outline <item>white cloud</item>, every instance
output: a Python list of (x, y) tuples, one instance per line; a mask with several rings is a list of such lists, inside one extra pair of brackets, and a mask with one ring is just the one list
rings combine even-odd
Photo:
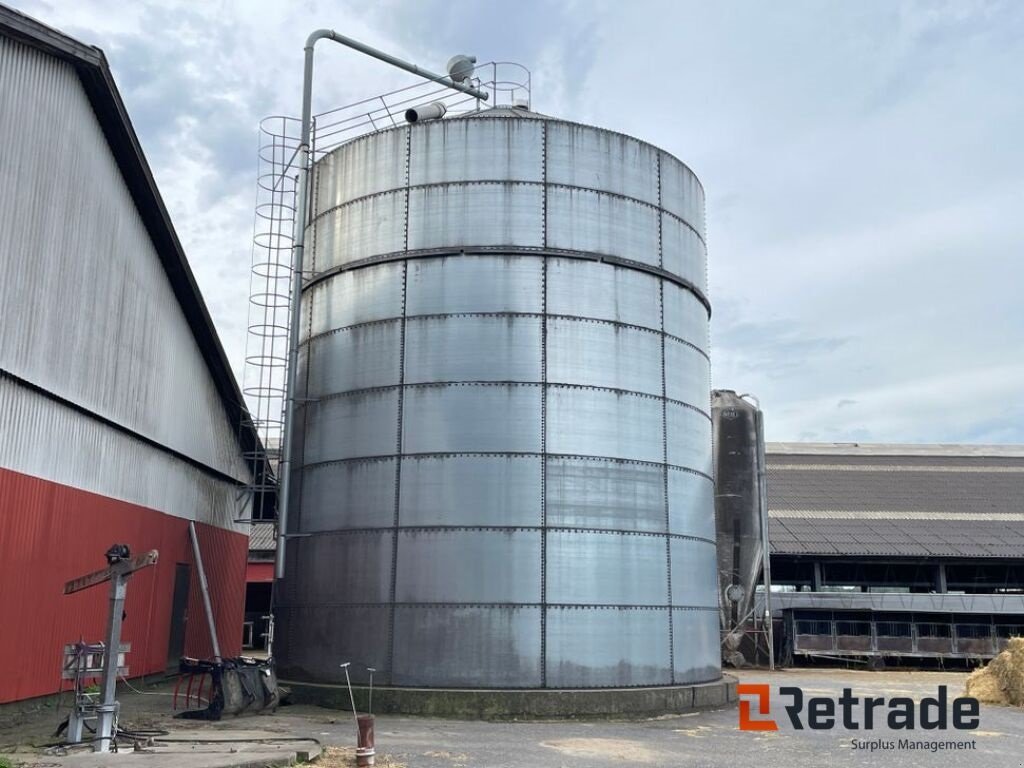
[[(1024, 6), (1012, 2), (762, 3), (481, 2), (456, 0), (196, 4), (141, 2), (118, 6), (116, 14), (102, 0), (25, 0), (25, 12), (105, 49), (233, 365), (240, 372), (244, 351), (257, 121), (263, 115), (298, 111), (302, 40), (314, 28), (327, 26), (437, 69), (454, 51), (523, 62), (533, 68), (536, 110), (615, 128), (659, 144), (692, 165), (707, 189), (715, 384), (761, 395), (772, 439), (1024, 441), (1024, 414), (1012, 401), (1024, 387), (1024, 372), (1014, 361), (1024, 347), (1024, 316), (1017, 293), (1024, 276), (1019, 218), (1024, 207), (1024, 104), (1018, 96), (1024, 63)], [(317, 106), (345, 103), (408, 83), (409, 77), (350, 51), (326, 46), (317, 52)]]

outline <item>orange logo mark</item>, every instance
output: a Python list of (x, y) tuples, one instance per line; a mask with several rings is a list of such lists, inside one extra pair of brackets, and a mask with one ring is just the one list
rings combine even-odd
[[(751, 700), (741, 698), (739, 702), (739, 729), (743, 731), (775, 731), (779, 728), (773, 718), (751, 720)], [(737, 695), (741, 697), (745, 695), (757, 697), (758, 708), (757, 714), (761, 716), (770, 716), (770, 689), (768, 684), (737, 684)]]

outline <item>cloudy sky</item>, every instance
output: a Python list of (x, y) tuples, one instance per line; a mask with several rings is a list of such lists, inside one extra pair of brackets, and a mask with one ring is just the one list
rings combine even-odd
[[(12, 0), (20, 10), (104, 49), (231, 360), (240, 374), (244, 357), (258, 118), (299, 111), (302, 42), (312, 28), (329, 27), (437, 70), (455, 51), (526, 64), (534, 71), (533, 105), (538, 111), (617, 129), (660, 145), (690, 164), (705, 184), (707, 200), (715, 385), (760, 396), (771, 440), (950, 442), (1024, 442), (1024, 74), (1024, 4), (1017, 2), (895, 2), (661, 2), (402, 0), (197, 2), (72, 0)], [(337, 46), (319, 48), (315, 108), (328, 108), (411, 83), (411, 77)]]

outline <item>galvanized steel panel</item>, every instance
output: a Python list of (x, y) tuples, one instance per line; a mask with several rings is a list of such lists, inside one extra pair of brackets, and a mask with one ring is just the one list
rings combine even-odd
[(635, 391), (661, 396), (662, 386), (661, 335), (653, 332), (599, 322), (552, 318), (547, 323), (547, 362), (549, 382), (588, 385)]
[[(302, 466), (304, 462), (305, 444), (305, 418), (300, 413), (295, 420), (292, 433), (293, 449), (291, 466), (289, 470), (291, 475), (289, 491), (289, 502), (293, 509), (297, 509), (301, 501), (302, 477)], [(299, 515), (297, 514), (287, 519), (287, 533), (300, 532)], [(278, 466), (279, 481), (285, 472)]]
[(444, 457), (407, 457), (402, 460), (400, 519), (402, 525), (486, 526), (491, 525), (524, 526), (539, 526), (541, 521), (541, 459), (537, 456), (448, 456)]
[(379, 391), (375, 390), (304, 404), (307, 419), (304, 449), (304, 464), (310, 464), (359, 457), (395, 454), (398, 411), (398, 389)]
[(658, 205), (658, 168), (657, 149), (624, 135), (576, 124), (552, 122), (548, 124), (546, 152), (548, 182), (608, 191), (641, 200), (654, 205)]
[(462, 247), (509, 245), (535, 247), (543, 246), (543, 190), (541, 186), (504, 182), (500, 183), (478, 183), (414, 188), (409, 192), (408, 245), (409, 250), (437, 248), (451, 248), (456, 250)]
[(694, 230), (673, 216), (661, 214), (662, 238), (662, 268), (687, 280), (703, 291), (707, 292), (707, 271), (706, 250), (703, 242)]
[[(303, 303), (312, 302), (312, 315), (310, 332), (314, 335), (356, 324), (402, 317), (404, 273), (402, 263), (388, 263), (341, 273), (328, 278), (304, 292)], [(301, 331), (304, 341), (309, 335), (303, 327)]]
[(435, 121), (419, 124), (412, 128), (409, 174), (410, 184), (416, 185), (458, 181), (501, 180), (541, 182), (544, 178), (542, 152), (542, 122), (530, 120), (480, 120), (467, 119)]
[(671, 683), (668, 611), (648, 609), (548, 608), (546, 621), (547, 685), (557, 688), (636, 686), (641, 685), (666, 685)]
[(664, 286), (664, 331), (688, 342), (707, 352), (709, 348), (709, 318), (707, 310), (691, 291), (665, 281)]
[[(368, 680), (367, 666), (380, 670), (375, 676), (376, 685), (388, 680), (388, 658), (390, 647), (389, 626), (390, 606), (354, 606), (321, 605), (305, 607), (288, 605), (275, 607), (277, 621), (274, 647), (278, 674), (286, 679), (345, 684), (345, 675), (339, 664), (350, 661), (349, 674), (354, 684), (366, 684)], [(344, 631), (344, 628), (358, 628), (359, 631)]]
[(707, 358), (694, 348), (673, 338), (665, 338), (665, 391), (668, 398), (682, 401), (695, 406), (710, 414), (710, 364)]
[(659, 266), (659, 254), (657, 212), (651, 207), (618, 197), (572, 188), (550, 187), (547, 194), (547, 246), (553, 248), (611, 255), (655, 266)]
[(407, 297), (407, 315), (479, 312), (499, 312), (540, 313), (543, 307), (543, 259), (534, 256), (478, 255), (465, 255), (413, 260), (409, 262)]
[(678, 607), (695, 607), (718, 608), (718, 598), (717, 557), (715, 545), (709, 542), (690, 539), (672, 538), (670, 542), (671, 552), (672, 584), (672, 605)]
[(0, 38), (0, 146), (0, 301), (5, 317), (25, 320), (0, 324), (0, 367), (45, 389), (244, 483), (249, 475), (239, 449), (237, 424), (230, 423), (217, 387), (78, 75), (70, 64), (6, 38)]
[(548, 603), (584, 605), (666, 605), (668, 601), (668, 568), (665, 536), (628, 535), (616, 533), (548, 530), (546, 542), (546, 594)]
[(400, 383), (401, 341), (402, 335), (401, 322), (371, 324), (330, 333), (312, 340), (300, 353), (304, 356), (311, 352), (306, 396), (314, 397), (373, 387), (393, 386)]
[(302, 472), (301, 499), (297, 507), (300, 520), (300, 531), (317, 532), (347, 529), (390, 526), (394, 519), (396, 471), (395, 459), (379, 459), (328, 464), (304, 468)]
[(348, 142), (318, 160), (314, 167), (314, 193), (311, 205), (314, 216), (357, 198), (406, 187), (406, 160), (408, 128), (381, 132), (369, 137)]
[(663, 461), (662, 403), (659, 399), (599, 390), (552, 386), (548, 388), (547, 407), (547, 449), (549, 453), (608, 457), (655, 462)]
[(661, 170), (662, 207), (687, 221), (694, 229), (703, 234), (704, 230), (704, 215), (705, 203), (703, 189), (693, 172), (680, 161), (667, 153), (662, 153)]
[(545, 473), (546, 513), (547, 526), (555, 526), (659, 532), (665, 529), (664, 468), (649, 465), (605, 460), (566, 459), (549, 457)]
[(353, 201), (333, 210), (316, 219), (307, 235), (309, 246), (305, 252), (304, 269), (312, 273), (324, 272), (332, 268), (370, 257), (404, 251), (405, 246), (406, 192), (402, 190)]
[(689, 684), (711, 682), (721, 679), (721, 654), (720, 625), (717, 611), (694, 611), (673, 609), (673, 641), (676, 684)]
[(404, 530), (399, 532), (396, 584), (396, 602), (404, 603), (539, 603), (541, 599), (541, 532), (537, 530), (448, 530), (442, 531)]
[(305, 605), (309, 606), (357, 603), (362, 604), (387, 602), (390, 592), (393, 533), (389, 531), (322, 533), (290, 540), (282, 598), (285, 605)]
[(540, 608), (533, 607), (499, 606), (401, 606), (395, 608), (394, 666), (391, 681), (395, 685), (408, 686), (529, 688), (540, 686), (541, 632)]
[(547, 278), (547, 310), (549, 314), (596, 318), (636, 325), (661, 331), (659, 278), (649, 274), (594, 261), (558, 258), (549, 258)]
[(688, 407), (669, 402), (666, 406), (666, 428), (668, 455), (668, 463), (685, 467), (713, 476), (711, 441), (711, 423), (708, 417)]
[(676, 534), (699, 537), (711, 540), (715, 540), (714, 483), (710, 478), (670, 467), (668, 471), (669, 532)]
[(403, 453), (497, 452), (538, 452), (540, 448), (540, 387), (521, 385), (444, 385), (406, 388), (403, 421)]
[(539, 382), (541, 378), (541, 318), (506, 317), (455, 317), (411, 319), (407, 321), (405, 356), (405, 383), (464, 381), (502, 381)]

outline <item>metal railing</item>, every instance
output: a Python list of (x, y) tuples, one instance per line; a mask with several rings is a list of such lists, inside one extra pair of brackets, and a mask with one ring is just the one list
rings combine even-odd
[[(405, 124), (405, 111), (437, 101), (445, 105), (447, 115), (454, 116), (480, 110), (481, 106), (477, 99), (434, 82), (422, 82), (314, 115), (312, 150), (316, 160), (345, 142), (365, 134)], [(523, 104), (529, 110), (531, 102), (531, 73), (526, 67), (512, 62), (489, 62), (475, 66), (470, 84), (489, 94), (487, 107)]]

